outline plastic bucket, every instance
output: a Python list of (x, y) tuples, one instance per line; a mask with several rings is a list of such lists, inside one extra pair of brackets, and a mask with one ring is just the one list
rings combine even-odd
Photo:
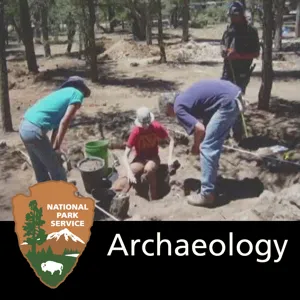
[(105, 177), (104, 171), (105, 163), (103, 159), (98, 157), (88, 157), (84, 159), (83, 159), (78, 162), (77, 167), (80, 171), (84, 186), (87, 193), (91, 194), (92, 191), (98, 188), (102, 185), (103, 178)]
[(89, 157), (97, 157), (103, 159), (105, 164), (104, 165), (103, 171), (105, 176), (109, 174), (107, 174), (108, 170), (108, 152), (109, 141), (107, 140), (100, 140), (98, 141), (94, 141), (88, 142), (85, 144), (85, 148), (86, 156)]

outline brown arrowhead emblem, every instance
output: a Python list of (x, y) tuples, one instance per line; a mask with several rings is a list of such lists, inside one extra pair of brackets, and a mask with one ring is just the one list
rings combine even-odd
[(12, 200), (13, 213), (15, 224), (15, 231), (17, 235), (20, 249), (23, 255), (27, 260), (37, 276), (44, 284), (50, 288), (57, 288), (67, 277), (74, 269), (90, 238), (94, 217), (95, 203), (93, 199), (80, 197), (76, 196), (77, 189), (74, 185), (61, 181), (48, 181), (48, 182), (36, 184), (30, 188), (30, 195), (17, 195)]

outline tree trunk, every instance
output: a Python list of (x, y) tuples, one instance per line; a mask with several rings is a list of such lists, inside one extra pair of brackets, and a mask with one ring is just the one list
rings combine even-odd
[(88, 25), (88, 37), (89, 49), (90, 64), (91, 78), (92, 82), (97, 82), (98, 80), (97, 56), (94, 27), (96, 22), (95, 10), (94, 1), (92, 0), (87, 0), (88, 2), (89, 17), (88, 20), (89, 24)]
[(263, 50), (262, 57), (263, 61), (262, 70), (262, 81), (259, 93), (258, 109), (264, 110), (268, 110), (270, 101), (273, 79), (272, 53), (272, 25), (273, 21), (272, 2), (269, 0), (264, 0), (263, 3), (264, 16), (263, 21)]
[(147, 45), (152, 45), (152, 0), (148, 0), (148, 2), (146, 8), (146, 37)]
[(34, 42), (37, 44), (41, 44), (41, 30), (40, 17), (40, 13), (38, 12), (37, 11), (34, 15), (35, 26), (34, 35)]
[(83, 30), (81, 25), (77, 26), (79, 27), (78, 30), (79, 28), (78, 32), (79, 36), (79, 46), (78, 59), (81, 60), (83, 51), (83, 34), (82, 30)]
[(108, 14), (109, 26), (110, 28), (109, 29), (110, 33), (113, 33), (114, 32), (115, 24), (116, 23), (115, 20), (115, 10), (112, 4), (109, 1), (107, 9)]
[(300, 36), (300, 0), (298, 0), (297, 9), (296, 18), (295, 33), (296, 38), (299, 38)]
[(182, 41), (184, 42), (188, 42), (189, 38), (189, 0), (184, 0), (183, 13), (182, 27), (183, 27), (182, 37)]
[(158, 42), (160, 50), (160, 63), (166, 63), (167, 61), (166, 56), (165, 49), (163, 41), (163, 32), (162, 15), (162, 11), (161, 0), (157, 0), (158, 18)]
[(140, 41), (145, 41), (146, 39), (146, 20), (139, 17), (134, 16), (133, 18), (132, 31), (133, 34), (135, 38), (136, 38)]
[(5, 34), (4, 29), (5, 31), (4, 20), (4, 0), (0, 0), (0, 104), (1, 112), (2, 128), (4, 132), (13, 132), (12, 119), (10, 109), (9, 93), (8, 88), (8, 83), (7, 68), (5, 50)]
[(146, 39), (146, 23), (145, 8), (145, 4), (143, 3), (137, 3), (131, 0), (129, 0), (126, 2), (129, 9), (130, 9), (130, 13), (132, 21), (132, 33), (134, 37), (134, 39), (138, 39), (140, 41), (145, 41)]
[(5, 36), (6, 46), (10, 45), (9, 44), (9, 39), (8, 28), (8, 24), (5, 24), (5, 29), (4, 27), (5, 31)]
[(276, 51), (280, 51), (282, 47), (282, 32), (283, 20), (283, 16), (285, 4), (285, 0), (276, 0), (275, 3), (275, 14), (276, 12), (275, 19), (275, 27), (276, 25), (275, 32), (275, 41), (274, 39), (275, 46), (274, 50)]
[(14, 17), (12, 17), (11, 20), (13, 26), (15, 31), (16, 31), (18, 37), (18, 41), (20, 44), (23, 40), (22, 36), (22, 32), (19, 23), (18, 25)]
[(43, 39), (43, 43), (45, 55), (45, 57), (50, 57), (51, 55), (51, 51), (49, 41), (49, 36), (48, 17), (48, 8), (46, 4), (43, 4), (43, 8), (41, 10), (42, 31)]
[(22, 31), (22, 35), (23, 41), (25, 48), (26, 57), (28, 69), (30, 72), (37, 73), (38, 71), (38, 67), (36, 59), (34, 46), (33, 39), (33, 32), (30, 19), (30, 15), (29, 11), (28, 2), (27, 0), (19, 0), (20, 14), (20, 20)]
[(176, 2), (175, 7), (172, 11), (171, 14), (171, 24), (175, 30), (178, 26), (178, 5)]

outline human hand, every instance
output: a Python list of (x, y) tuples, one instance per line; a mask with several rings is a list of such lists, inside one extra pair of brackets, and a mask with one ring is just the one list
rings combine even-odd
[(228, 51), (227, 58), (230, 59), (236, 59), (240, 58), (240, 54), (238, 53), (234, 50), (233, 50), (229, 52)]
[(131, 183), (136, 184), (137, 182), (136, 178), (135, 177), (135, 176), (131, 170), (129, 173), (128, 171), (128, 181)]

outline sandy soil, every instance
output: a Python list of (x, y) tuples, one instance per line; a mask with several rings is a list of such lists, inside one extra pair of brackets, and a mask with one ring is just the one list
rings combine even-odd
[[(84, 106), (68, 133), (64, 144), (67, 149), (101, 138), (101, 127), (106, 138), (126, 141), (136, 107), (147, 105), (156, 112), (157, 97), (160, 93), (169, 90), (184, 89), (196, 81), (205, 78), (219, 78), (222, 70), (222, 61), (219, 55), (218, 43), (225, 25), (206, 29), (191, 30), (192, 40), (186, 45), (180, 43), (181, 30), (166, 30), (166, 39), (168, 64), (160, 65), (156, 63), (159, 54), (156, 42), (150, 47), (142, 43), (133, 42), (130, 35), (117, 33), (108, 35), (100, 34), (97, 42), (103, 41), (106, 50), (105, 55), (99, 55), (99, 67), (100, 81), (96, 84), (90, 83), (93, 95), (85, 101)], [(178, 140), (174, 157), (181, 163), (181, 167), (171, 179), (171, 190), (163, 199), (150, 202), (138, 196), (132, 189), (130, 200), (130, 220), (251, 220), (298, 219), (300, 213), (297, 203), (297, 194), (300, 190), (298, 183), (300, 177), (297, 169), (286, 168), (273, 171), (260, 161), (248, 155), (224, 150), (220, 163), (218, 187), (221, 196), (218, 207), (211, 209), (197, 208), (187, 205), (184, 191), (198, 186), (201, 172), (198, 159), (187, 154), (189, 146)], [(28, 75), (24, 58), (24, 50), (20, 45), (11, 44), (8, 49), (8, 60), (11, 106), (15, 133), (0, 136), (0, 140), (5, 141), (0, 146), (0, 220), (12, 220), (11, 199), (16, 193), (27, 193), (28, 184), (34, 182), (31, 168), (26, 166), (24, 158), (17, 150), (24, 150), (17, 132), (21, 117), (27, 108), (37, 100), (51, 91), (67, 77), (73, 75), (88, 77), (84, 61), (64, 55), (66, 44), (52, 45), (52, 58), (44, 59), (42, 46), (36, 45), (36, 52), (41, 73), (36, 76)], [(261, 60), (256, 61), (257, 65), (247, 91), (246, 97), (250, 105), (246, 114), (246, 121), (252, 140), (245, 144), (245, 148), (256, 148), (279, 144), (299, 148), (300, 99), (298, 90), (300, 67), (298, 53), (294, 50), (282, 53), (274, 63), (276, 73), (272, 94), (272, 107), (269, 113), (257, 111), (256, 107), (260, 82)], [(77, 170), (72, 170), (69, 177), (77, 179), (79, 188), (82, 192), (83, 186)], [(168, 148), (161, 148), (162, 163), (166, 163)], [(163, 123), (172, 128), (177, 125), (156, 114)], [(285, 40), (286, 50), (291, 50), (291, 39)], [(72, 152), (73, 167), (79, 158)], [(122, 151), (117, 150), (113, 152), (121, 159)], [(78, 51), (76, 44), (73, 51)], [(117, 170), (122, 170), (122, 164)]]

